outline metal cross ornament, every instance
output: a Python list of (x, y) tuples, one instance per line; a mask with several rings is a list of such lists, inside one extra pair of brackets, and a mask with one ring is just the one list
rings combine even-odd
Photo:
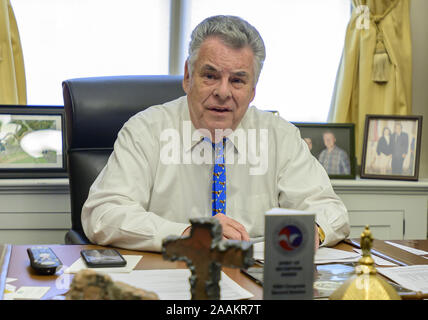
[(210, 217), (208, 218), (199, 218), (191, 219), (191, 233), (189, 237), (184, 237), (170, 236), (163, 240), (162, 249), (162, 254), (164, 259), (174, 261), (178, 260), (186, 263), (192, 274), (190, 278), (191, 294), (191, 300), (220, 300), (220, 288), (219, 284), (222, 266), (234, 268), (248, 268), (254, 264), (253, 255), (253, 247), (251, 242), (232, 240), (222, 240), (222, 228), (217, 219)]

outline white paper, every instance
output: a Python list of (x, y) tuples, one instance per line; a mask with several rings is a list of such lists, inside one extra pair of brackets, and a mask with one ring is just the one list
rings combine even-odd
[(6, 278), (6, 283), (8, 283), (13, 282), (17, 280), (16, 278)]
[(49, 291), (50, 287), (29, 286), (23, 286), (14, 292), (13, 296), (12, 296), (14, 300), (38, 300), (40, 299)]
[(264, 241), (260, 242), (253, 243), (253, 255), (254, 259), (261, 261), (264, 261)]
[[(8, 283), (8, 279), (12, 279), (11, 278), (7, 278), (5, 286), (5, 288), (3, 296), (3, 300), (13, 300), (13, 297), (16, 290), (16, 286), (12, 285), (9, 283)], [(9, 282), (10, 282), (14, 281), (17, 279), (10, 281)]]
[(264, 242), (264, 236), (259, 236), (261, 237), (250, 238), (250, 242), (255, 243)]
[(403, 245), (395, 243), (389, 241), (385, 241), (385, 243), (396, 247), (411, 253), (417, 255), (428, 255), (428, 252)]
[(98, 272), (109, 273), (128, 273), (132, 271), (141, 259), (144, 256), (140, 255), (123, 255), (123, 257), (127, 262), (126, 266), (122, 267), (108, 268), (88, 268), (86, 264), (82, 258), (81, 257), (77, 260), (69, 267), (63, 272), (65, 273), (76, 273), (82, 270), (86, 269), (90, 269), (94, 270)]
[[(191, 274), (189, 269), (163, 269), (161, 270), (136, 270), (127, 274), (109, 274), (114, 281), (121, 281), (141, 289), (154, 292), (158, 295), (161, 300), (190, 300), (191, 296), (189, 279)], [(240, 286), (223, 272), (221, 272), (220, 289), (220, 296), (221, 300), (232, 300), (247, 299), (255, 296)]]
[(410, 266), (405, 266), (386, 268), (377, 268), (378, 272), (394, 281), (403, 287), (416, 292), (420, 291), (424, 293), (428, 293), (428, 265), (414, 265)]
[[(373, 254), (371, 254), (372, 257), (376, 265), (381, 266), (396, 266), (398, 265), (394, 263), (377, 256)], [(356, 252), (360, 254), (362, 254), (362, 250), (360, 249), (352, 249)]]
[[(354, 252), (350, 252), (331, 248), (324, 247), (320, 247), (317, 251), (314, 258), (314, 263), (317, 264), (342, 263), (354, 262), (358, 261), (361, 255)], [(264, 261), (264, 242), (253, 243), (253, 258), (259, 261)]]
[(4, 292), (5, 294), (8, 293), (12, 293), (16, 291), (16, 286), (14, 286), (10, 284), (8, 284), (6, 283)]
[(325, 247), (320, 247), (316, 252), (314, 262), (316, 264), (342, 263), (346, 263), (357, 262), (361, 258), (360, 254), (353, 252), (336, 249)]

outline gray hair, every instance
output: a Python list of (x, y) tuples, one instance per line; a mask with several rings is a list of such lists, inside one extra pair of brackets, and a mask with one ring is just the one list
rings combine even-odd
[(213, 36), (219, 37), (228, 47), (239, 49), (249, 46), (253, 52), (254, 56), (254, 71), (255, 73), (254, 86), (257, 84), (266, 55), (264, 43), (258, 31), (246, 21), (239, 17), (219, 15), (207, 18), (197, 25), (192, 33), (188, 51), (189, 55), (187, 59), (188, 63), (189, 72), (191, 75), (198, 56), (199, 50), (202, 44), (208, 37)]

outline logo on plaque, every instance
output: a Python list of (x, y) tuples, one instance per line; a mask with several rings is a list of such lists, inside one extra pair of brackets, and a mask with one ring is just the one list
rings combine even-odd
[(295, 250), (299, 248), (302, 243), (303, 239), (303, 236), (301, 231), (297, 226), (293, 225), (288, 225), (283, 228), (280, 231), (278, 235), (279, 246), (283, 249), (290, 252)]

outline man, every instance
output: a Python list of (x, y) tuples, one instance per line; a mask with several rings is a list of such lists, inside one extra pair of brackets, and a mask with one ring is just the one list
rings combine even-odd
[(186, 96), (159, 106), (153, 106), (131, 118), (119, 132), (112, 156), (92, 187), (82, 212), (82, 224), (88, 239), (99, 244), (141, 250), (160, 251), (162, 239), (170, 235), (188, 235), (190, 231), (189, 218), (213, 215), (221, 223), (224, 238), (242, 240), (264, 236), (264, 212), (274, 207), (292, 208), (316, 212), (316, 245), (318, 245), (320, 232), (323, 245), (333, 245), (349, 235), (349, 224), (346, 208), (333, 191), (328, 177), (316, 159), (312, 157), (297, 128), (279, 117), (249, 106), (255, 95), (256, 86), (265, 57), (265, 46), (256, 29), (238, 17), (217, 16), (205, 19), (192, 33), (188, 58), (185, 64), (183, 84)]
[(336, 138), (333, 132), (329, 131), (325, 131), (323, 134), (323, 138), (324, 144), (326, 148), (319, 153), (319, 160), (326, 170), (329, 175), (345, 175), (350, 174), (350, 162), (347, 153), (336, 145)]
[(408, 152), (409, 147), (409, 143), (408, 134), (402, 131), (402, 126), (401, 122), (396, 122), (394, 126), (394, 132), (392, 135), (391, 143), (392, 155), (391, 167), (393, 175), (403, 175), (403, 166), (404, 160)]

